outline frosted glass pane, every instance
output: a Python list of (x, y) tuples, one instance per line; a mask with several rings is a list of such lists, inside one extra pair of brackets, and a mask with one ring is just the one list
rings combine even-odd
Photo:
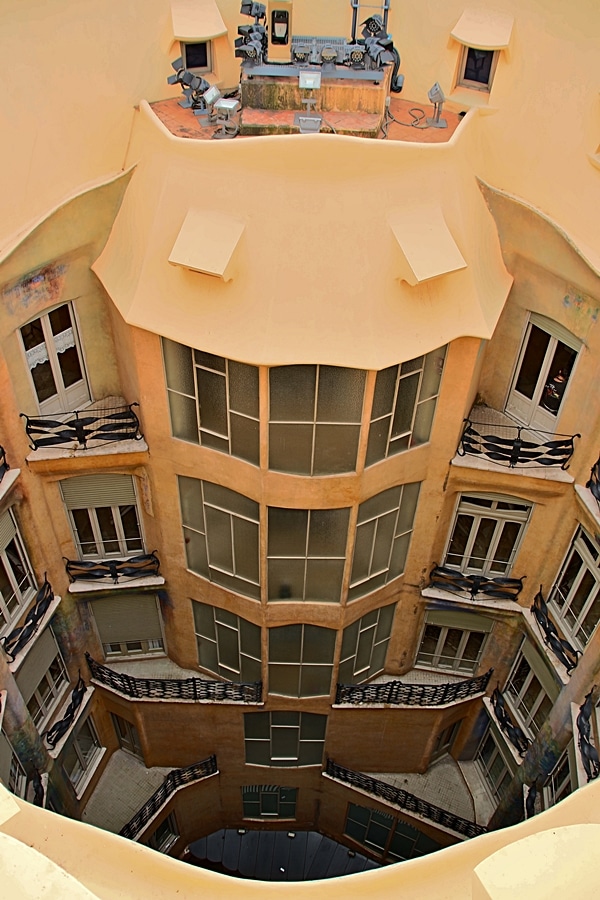
[(297, 624), (274, 628), (269, 628), (269, 660), (273, 662), (300, 662), (301, 657), (302, 637), (302, 625)]
[(446, 345), (428, 354), (425, 359), (425, 364), (423, 372), (421, 387), (419, 399), (422, 400), (435, 396), (439, 391), (444, 361), (446, 353)]
[(228, 514), (212, 508), (206, 508), (207, 539), (210, 565), (215, 566), (233, 574), (233, 561), (231, 527), (231, 518)]
[(251, 583), (233, 575), (218, 571), (217, 569), (211, 568), (211, 581), (234, 592), (239, 593), (254, 599), (260, 599), (260, 588), (258, 585)]
[(392, 427), (392, 436), (394, 437), (411, 430), (413, 414), (419, 385), (419, 374), (416, 373), (405, 378), (401, 379), (399, 384), (396, 405)]
[(396, 513), (395, 511), (378, 518), (373, 557), (372, 571), (377, 572), (388, 568), (396, 521)]
[(200, 638), (197, 639), (199, 664), (202, 668), (205, 668), (216, 674), (219, 673), (217, 650), (216, 644), (204, 639)]
[(237, 632), (225, 626), (217, 624), (216, 629), (219, 654), (219, 660), (221, 665), (237, 673), (239, 672), (239, 649)]
[(187, 567), (194, 572), (203, 576), (209, 579), (209, 569), (206, 548), (205, 536), (184, 528), (184, 533), (187, 562)]
[(393, 487), (372, 497), (361, 504), (358, 513), (358, 522), (362, 523), (374, 517), (398, 508), (401, 488), (397, 487)]
[(351, 583), (367, 578), (370, 572), (371, 556), (376, 526), (376, 520), (361, 525), (357, 528), (351, 579)]
[(360, 620), (358, 620), (344, 629), (342, 642), (341, 659), (344, 660), (352, 656), (353, 657), (355, 653)]
[(244, 714), (244, 726), (246, 738), (260, 738), (269, 739), (270, 727), (270, 722), (269, 713), (264, 712)]
[(317, 422), (360, 423), (364, 393), (365, 377), (365, 372), (361, 370), (321, 365), (319, 375), (317, 406)]
[(299, 696), (299, 673), (300, 669), (299, 665), (286, 665), (274, 663), (269, 663), (269, 693), (279, 694), (279, 695), (295, 697)]
[(366, 459), (366, 466), (370, 466), (380, 460), (385, 458), (387, 451), (388, 434), (390, 425), (391, 417), (389, 416), (372, 423), (369, 430), (369, 435)]
[(303, 665), (301, 670), (300, 689), (300, 697), (329, 695), (331, 686), (332, 666)]
[(230, 418), (231, 432), (231, 454), (238, 457), (246, 460), (255, 465), (259, 465), (259, 425), (258, 421), (242, 417), (232, 413)]
[(310, 517), (308, 552), (308, 556), (344, 556), (346, 548), (349, 514), (349, 508), (328, 510), (310, 510)]
[(192, 358), (192, 352), (190, 348), (167, 339), (163, 338), (162, 343), (167, 385), (174, 390), (194, 397), (194, 384)]
[(231, 409), (255, 418), (259, 417), (259, 390), (258, 371), (257, 367), (236, 362), (229, 360), (229, 393)]
[(402, 363), (400, 371), (402, 375), (419, 370), (423, 367), (424, 357), (420, 356)]
[(383, 572), (368, 579), (367, 581), (359, 583), (350, 589), (348, 595), (349, 601), (365, 595), (384, 585), (388, 578), (388, 572)]
[(303, 663), (331, 663), (333, 660), (336, 636), (336, 630), (306, 624), (304, 627), (304, 636)]
[(373, 649), (370, 668), (370, 674), (373, 675), (383, 670), (389, 641), (387, 640), (379, 644), (375, 645)]
[(173, 436), (191, 442), (198, 444), (199, 440), (198, 426), (195, 400), (179, 394), (169, 391), (168, 393), (171, 422)]
[(270, 556), (296, 557), (304, 557), (306, 553), (306, 547), (308, 516), (308, 511), (268, 507), (268, 552)]
[(259, 551), (258, 547), (259, 535), (259, 528), (257, 524), (246, 520), (234, 517), (232, 520), (234, 536), (235, 572), (245, 579), (255, 582), (259, 582)]
[(249, 764), (268, 766), (270, 763), (270, 745), (268, 741), (246, 741), (246, 762)]
[(300, 715), (298, 712), (288, 711), (274, 711), (271, 715), (271, 721), (273, 725), (289, 725), (298, 726), (300, 721)]
[(207, 431), (201, 429), (200, 433), (202, 445), (226, 454), (229, 454), (229, 442), (227, 438), (219, 436)]
[(225, 372), (225, 359), (220, 356), (214, 355), (210, 353), (197, 350), (194, 350), (194, 359), (197, 365), (203, 366), (207, 368), (215, 370), (219, 372)]
[(215, 621), (227, 625), (231, 628), (238, 629), (238, 617), (229, 611), (219, 607), (214, 607), (214, 613)]
[(260, 627), (244, 619), (239, 619), (240, 635), (241, 651), (257, 659), (261, 659), (261, 631)]
[(195, 626), (197, 633), (216, 642), (216, 634), (214, 622), (214, 616), (213, 607), (203, 603), (192, 601), (192, 604)]
[(431, 429), (436, 407), (437, 398), (433, 398), (422, 403), (418, 406), (415, 418), (412, 440), (411, 445), (416, 446), (425, 443), (429, 440)]
[(395, 611), (395, 603), (384, 607), (379, 610), (379, 617), (376, 640), (378, 641), (382, 640), (390, 635)]
[(388, 581), (400, 575), (404, 572), (407, 554), (410, 543), (410, 533), (395, 539), (389, 571)]
[(314, 418), (314, 411), (316, 376), (316, 367), (312, 365), (296, 365), (270, 368), (270, 421), (312, 422)]
[(307, 563), (306, 590), (305, 599), (326, 602), (339, 602), (344, 566), (344, 560), (313, 560), (309, 559)]
[(269, 468), (279, 471), (310, 475), (311, 471), (313, 429), (313, 425), (288, 425), (272, 424), (269, 428)]
[(313, 474), (317, 475), (341, 473), (355, 470), (358, 444), (360, 432), (360, 425), (316, 425)]
[(321, 765), (323, 754), (323, 741), (316, 741), (301, 744), (299, 765)]
[(262, 677), (261, 665), (260, 660), (256, 660), (242, 655), (241, 664), (241, 673), (240, 677), (242, 681), (251, 682), (260, 681)]
[(226, 389), (225, 377), (199, 368), (197, 374), (199, 407), (200, 411), (200, 427), (227, 437), (228, 433), (227, 420)]
[(324, 739), (327, 723), (327, 716), (319, 714), (301, 713), (301, 740), (313, 740)]
[(420, 490), (420, 482), (415, 482), (404, 485), (402, 493), (402, 498), (396, 531), (396, 535), (404, 532), (412, 529), (417, 504)]
[(283, 727), (273, 726), (271, 732), (272, 759), (296, 759), (298, 752), (298, 728), (294, 727)]
[(395, 385), (398, 372), (398, 366), (392, 366), (377, 373), (371, 417), (373, 419), (386, 415), (391, 412), (394, 400)]
[(338, 670), (338, 682), (341, 684), (350, 684), (354, 683), (354, 656), (352, 658), (341, 663)]
[(258, 522), (259, 516), (259, 508), (256, 502), (245, 496), (214, 483), (203, 481), (205, 499), (207, 503), (211, 503), (220, 508), (241, 515)]
[(295, 599), (304, 600), (304, 584), (305, 560), (281, 560), (277, 559), (268, 561), (268, 594), (269, 600), (288, 600)]
[(360, 636), (356, 658), (355, 669), (358, 673), (370, 665), (371, 655), (375, 633), (375, 628), (370, 628), (367, 630), (362, 632)]

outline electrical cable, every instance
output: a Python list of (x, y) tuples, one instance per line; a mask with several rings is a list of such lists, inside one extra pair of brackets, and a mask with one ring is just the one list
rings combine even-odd
[(386, 107), (384, 119), (381, 127), (382, 135), (382, 139), (387, 139), (389, 126), (391, 122), (406, 127), (410, 127), (424, 130), (432, 127), (428, 124), (420, 124), (426, 116), (426, 112), (422, 109), (418, 107), (412, 107), (407, 111), (414, 121), (410, 122), (404, 122), (396, 118), (391, 112), (389, 107)]

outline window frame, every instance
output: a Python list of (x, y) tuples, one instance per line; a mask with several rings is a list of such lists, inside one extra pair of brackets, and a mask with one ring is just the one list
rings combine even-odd
[[(509, 761), (509, 751), (502, 745), (502, 741), (497, 740), (497, 736), (490, 722), (481, 739), (474, 756), (474, 760), (478, 767), (482, 776), (482, 780), (489, 794), (496, 802), (502, 799), (502, 786), (509, 784), (513, 777), (513, 768)], [(501, 761), (503, 771), (502, 778), (492, 779), (492, 766), (498, 757)], [(494, 748), (490, 757), (490, 764), (483, 759), (482, 752), (488, 740), (492, 741)]]
[[(298, 788), (275, 785), (253, 785), (241, 787), (242, 801), (242, 818), (252, 820), (285, 820), (292, 821), (296, 819), (296, 811)], [(276, 812), (264, 811), (263, 797), (276, 797)], [(258, 804), (258, 815), (251, 814), (246, 807), (249, 803)], [(290, 806), (293, 804), (293, 814), (282, 814), (282, 805)], [(293, 793), (293, 799), (282, 796), (283, 791)], [(258, 800), (248, 799), (247, 794), (258, 794)]]
[[(534, 504), (517, 497), (499, 494), (471, 492), (459, 494), (444, 554), (444, 565), (466, 574), (480, 575), (491, 578), (509, 576), (512, 570), (534, 508)], [(457, 552), (451, 554), (452, 544), (460, 516), (473, 518), (468, 537), (461, 555), (461, 563), (450, 560), (450, 555), (459, 557)], [(496, 523), (484, 557), (474, 557), (472, 553), (484, 519), (492, 519)], [(504, 528), (507, 523), (518, 525), (518, 532), (506, 561), (495, 557), (503, 535)], [(500, 503), (511, 504), (528, 508), (524, 511), (516, 510), (504, 510), (497, 508)], [(473, 558), (483, 559), (481, 569), (469, 564)], [(491, 501), (491, 506), (477, 505), (469, 500)], [(503, 570), (492, 567), (503, 565)]]
[[(396, 604), (392, 603), (371, 611), (344, 628), (342, 638), (338, 674), (338, 682), (346, 684), (361, 684), (385, 671), (385, 665), (389, 643), (393, 626), (396, 608)], [(352, 673), (348, 681), (345, 675), (345, 671), (353, 660)], [(383, 653), (382, 662), (373, 664), (373, 658), (378, 653)], [(365, 662), (359, 669), (356, 661), (362, 657)], [(371, 646), (366, 654), (364, 648), (365, 642)], [(354, 638), (352, 631), (357, 630)], [(383, 651), (378, 649), (384, 647)]]
[[(37, 730), (41, 733), (60, 704), (69, 686), (69, 675), (61, 652), (57, 645), (57, 652), (47, 670), (43, 673), (26, 706)], [(51, 672), (51, 668), (57, 663), (57, 671), (54, 677)], [(36, 701), (37, 711), (32, 710), (32, 700)], [(43, 682), (47, 690), (44, 694), (41, 689)]]
[[(482, 50), (478, 48), (462, 44), (458, 67), (458, 73), (456, 82), (456, 86), (486, 93), (490, 93), (492, 88), (493, 83), (499, 58), (500, 50), (486, 49)], [(474, 81), (465, 77), (465, 73), (470, 51), (476, 52), (491, 53), (492, 57), (488, 79), (484, 82)]]
[[(244, 741), (246, 765), (281, 768), (296, 768), (322, 765), (328, 719), (327, 714), (318, 714), (299, 711), (274, 711), (265, 712), (244, 713)], [(276, 755), (274, 751), (279, 730), (294, 730), (296, 734), (296, 752), (294, 756)], [(268, 747), (268, 762), (259, 762), (251, 758), (254, 754), (250, 750), (256, 750), (259, 744)], [(316, 738), (307, 736), (312, 732), (317, 724), (324, 736)], [(317, 749), (321, 750), (317, 757)], [(259, 730), (262, 734), (256, 735)]]
[[(62, 766), (68, 780), (79, 797), (80, 797), (105, 749), (100, 742), (96, 728), (91, 717), (87, 716), (78, 726), (77, 729), (68, 742), (62, 753)], [(78, 741), (84, 728), (88, 728), (92, 741), (92, 749), (87, 759)], [(75, 780), (66, 768), (66, 755), (69, 750), (74, 751), (79, 769), (72, 769), (76, 774)]]
[[(167, 655), (163, 621), (159, 598), (155, 593), (118, 591), (118, 594), (107, 595), (88, 600), (88, 606), (99, 641), (102, 646), (105, 660), (130, 659)], [(152, 624), (159, 627), (148, 627), (149, 610), (142, 607), (140, 612), (146, 616), (146, 627), (140, 626), (140, 633), (154, 634), (150, 637), (131, 636), (128, 622), (119, 621), (118, 626), (122, 630), (120, 639), (106, 640), (106, 637), (114, 636), (105, 633), (108, 621), (114, 622), (114, 616), (119, 614), (118, 609), (129, 613), (133, 617), (135, 611), (139, 617), (140, 609), (132, 611), (124, 604), (133, 602), (143, 604), (153, 603), (152, 616)], [(99, 621), (98, 611), (101, 617), (105, 621)], [(104, 606), (104, 617), (101, 611)]]
[(547, 809), (558, 803), (577, 789), (577, 768), (575, 756), (575, 746), (572, 740), (560, 756), (545, 782), (543, 786), (543, 808)]
[[(66, 413), (86, 406), (91, 402), (92, 398), (82, 345), (79, 335), (79, 328), (74, 304), (70, 300), (45, 311), (31, 319), (19, 328), (19, 334), (25, 358), (29, 379), (40, 414), (47, 415)], [(49, 365), (56, 390), (57, 391), (45, 400), (40, 400), (33, 376), (33, 369), (30, 365), (30, 359), (35, 357), (34, 349), (45, 345)], [(75, 348), (82, 377), (72, 385), (65, 387), (58, 356), (59, 352), (56, 339), (67, 333), (72, 330), (72, 344), (63, 349)], [(71, 324), (70, 328), (64, 330), (57, 335), (53, 335), (50, 320), (51, 314), (63, 306), (67, 308)], [(39, 321), (44, 341), (27, 350), (22, 330)]]
[[(516, 656), (502, 692), (505, 700), (519, 725), (527, 736), (534, 738), (542, 726), (555, 702), (559, 689), (549, 690), (551, 676), (550, 672), (544, 669), (542, 660), (537, 655), (532, 646), (524, 639)], [(547, 699), (550, 708), (539, 725), (535, 722), (535, 718)], [(529, 668), (520, 687), (513, 683), (524, 663)], [(534, 699), (529, 708), (526, 703), (529, 699), (529, 691), (535, 680), (539, 686)]]
[[(2, 541), (0, 552), (0, 561), (12, 593), (7, 599), (0, 589), (0, 621), (4, 619), (4, 624), (0, 624), (0, 636), (6, 634), (20, 618), (37, 591), (37, 585), (31, 564), (18, 528), (15, 516), (9, 508), (0, 518), (0, 523), (8, 516), (8, 525), (7, 530), (12, 532), (7, 542)], [(13, 542), (20, 563), (24, 571), (23, 581), (19, 581), (13, 570), (13, 565), (7, 553), (8, 549)], [(16, 605), (11, 604), (16, 599)]]
[[(295, 623), (287, 625), (269, 627), (269, 656), (268, 660), (269, 682), (269, 692), (278, 696), (297, 697), (298, 698), (330, 696), (335, 654), (335, 649), (337, 630), (305, 623)], [(292, 660), (273, 659), (274, 632), (281, 632), (285, 629), (296, 629), (300, 629), (299, 658)], [(303, 688), (304, 676), (308, 676), (309, 670), (316, 668), (323, 671), (328, 670), (329, 676), (327, 690), (307, 690)], [(293, 694), (274, 687), (273, 682), (278, 680), (278, 674), (283, 675), (285, 680), (285, 670), (295, 669), (297, 690)], [(322, 660), (317, 660), (316, 646), (320, 636), (317, 632), (327, 632), (327, 639), (330, 644), (331, 653), (327, 661), (324, 654)], [(313, 659), (304, 659), (312, 655)]]
[[(147, 846), (156, 851), (164, 854), (168, 853), (180, 838), (180, 834), (174, 810), (169, 815), (165, 817), (154, 831), (148, 837), (145, 842)], [(164, 828), (165, 830), (164, 835), (158, 835)]]
[[(133, 556), (144, 554), (146, 545), (140, 508), (136, 479), (133, 475), (126, 473), (108, 473), (95, 475), (75, 476), (60, 480), (61, 494), (68, 518), (78, 558), (84, 560), (100, 560)], [(106, 478), (113, 478), (110, 494), (121, 493), (123, 502), (93, 502), (95, 477), (97, 495), (102, 495), (106, 490)], [(68, 489), (69, 483), (79, 478), (88, 481), (78, 489), (88, 495), (88, 504), (64, 494)], [(105, 536), (102, 531), (103, 525), (98, 516), (98, 510), (109, 510), (110, 521), (114, 529), (114, 536), (110, 535)], [(134, 513), (136, 534), (128, 535), (122, 518), (131, 511)], [(80, 534), (79, 529), (88, 525), (92, 532), (92, 541), (85, 541)], [(86, 513), (87, 521), (78, 523), (76, 513)], [(116, 550), (108, 550), (107, 545), (118, 543)], [(90, 549), (93, 540), (95, 547)]]
[[(600, 621), (600, 546), (580, 523), (577, 528), (548, 598), (548, 604), (557, 617), (569, 640), (573, 642), (574, 646), (583, 652), (596, 630)], [(565, 618), (574, 601), (578, 599), (578, 592), (584, 580), (589, 577), (594, 581), (573, 624)], [(576, 554), (580, 558), (581, 565), (566, 596), (561, 589), (561, 585)], [(597, 604), (599, 612), (598, 620), (586, 640), (582, 640), (583, 630), (582, 626), (587, 617)], [(560, 596), (565, 598), (562, 604), (556, 599)], [(592, 555), (595, 550), (596, 558)]]
[[(205, 41), (180, 41), (180, 54), (183, 60), (183, 67), (194, 74), (204, 74), (212, 71), (212, 40), (207, 40)], [(198, 45), (204, 45), (206, 48), (207, 64), (204, 66), (187, 66), (187, 46), (196, 46)]]
[[(440, 625), (433, 621), (426, 621), (420, 639), (414, 666), (439, 671), (474, 675), (480, 667), (480, 663), (487, 643), (489, 632), (463, 629), (457, 626), (445, 625)], [(446, 643), (449, 631), (458, 631), (462, 633), (452, 665), (441, 665), (440, 660), (446, 647)], [(426, 634), (429, 627), (441, 629), (436, 642), (436, 646), (431, 662), (421, 656), (423, 642), (426, 638)], [(483, 634), (482, 640), (475, 660), (462, 656), (472, 634)]]
[[(241, 683), (252, 683), (261, 679), (262, 671), (262, 647), (261, 643), (262, 633), (261, 627), (250, 621), (223, 608), (192, 600), (192, 607), (194, 622), (194, 631), (197, 643), (199, 666), (206, 670), (230, 681)], [(227, 629), (236, 636), (238, 664), (236, 670), (221, 659), (225, 654), (225, 648), (220, 641), (221, 635), (220, 629)], [(213, 667), (203, 661), (202, 655), (201, 640), (215, 647), (217, 666)], [(213, 631), (214, 636), (202, 633), (199, 629), (203, 626), (198, 621), (200, 617), (199, 608), (209, 611), (208, 616), (212, 615)], [(254, 639), (258, 638), (259, 656), (253, 655), (246, 639), (243, 633), (244, 629), (242, 623), (249, 625), (254, 632)], [(257, 678), (250, 677), (252, 672), (247, 672), (247, 668), (256, 669)], [(202, 615), (208, 614), (204, 611)]]

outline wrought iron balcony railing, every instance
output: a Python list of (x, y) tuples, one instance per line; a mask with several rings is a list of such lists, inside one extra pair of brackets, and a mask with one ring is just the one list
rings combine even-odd
[(435, 684), (417, 684), (394, 681), (383, 683), (359, 685), (337, 684), (335, 704), (372, 704), (376, 703), (412, 706), (438, 706), (461, 701), (485, 692), (493, 671), (491, 668), (485, 674), (458, 682)]
[(350, 785), (397, 806), (406, 811), (424, 817), (430, 821), (470, 838), (486, 833), (486, 828), (418, 797), (404, 790), (393, 786), (380, 780), (337, 764), (329, 758), (326, 764), (325, 773), (333, 779)]
[(61, 419), (34, 417), (21, 413), (21, 417), (25, 419), (25, 429), (33, 450), (48, 447), (70, 446), (75, 443), (79, 445), (77, 449), (87, 449), (90, 443), (97, 447), (106, 443), (142, 439), (139, 420), (133, 409), (138, 403), (108, 407), (95, 406), (89, 410), (69, 412)]
[(516, 601), (523, 588), (524, 576), (520, 578), (498, 577), (492, 578), (480, 575), (463, 575), (460, 571), (444, 566), (434, 565), (430, 575), (429, 587), (436, 588), (454, 593), (466, 595), (473, 600), (489, 597), (499, 599)]
[(15, 628), (7, 635), (0, 640), (2, 646), (11, 663), (38, 631), (40, 624), (54, 597), (52, 589), (46, 577), (43, 584), (36, 595), (34, 603), (27, 615), (23, 626)]
[(129, 822), (120, 830), (119, 834), (131, 840), (136, 840), (146, 826), (169, 799), (175, 791), (184, 786), (197, 782), (218, 772), (216, 756), (212, 755), (205, 760), (187, 767), (173, 770), (166, 777), (163, 783)]
[(544, 639), (546, 644), (565, 667), (569, 676), (573, 669), (577, 666), (581, 652), (573, 648), (571, 644), (565, 639), (561, 638), (556, 627), (549, 614), (542, 592), (542, 584), (540, 590), (535, 597), (531, 609), (544, 635)]
[(11, 468), (6, 460), (5, 449), (0, 445), (0, 483), (4, 477), (5, 473)]
[(71, 582), (78, 581), (94, 581), (110, 579), (115, 583), (125, 580), (159, 575), (160, 563), (155, 551), (149, 554), (144, 554), (125, 559), (112, 559), (103, 561), (93, 560), (69, 560), (63, 557), (67, 574)]
[(591, 492), (600, 507), (600, 458), (592, 468), (590, 474), (590, 478), (586, 484), (586, 486)]
[(584, 703), (580, 706), (576, 721), (578, 733), (578, 743), (584, 768), (586, 773), (588, 782), (597, 778), (600, 774), (600, 760), (597, 748), (593, 744), (590, 739), (591, 735), (591, 717), (593, 709), (592, 695), (594, 688), (585, 697)]
[(556, 466), (566, 469), (574, 451), (574, 440), (581, 437), (580, 433), (572, 436), (535, 431), (535, 436), (530, 430), (519, 426), (466, 419), (457, 452), (459, 456), (467, 455), (482, 456), (494, 462), (511, 468), (520, 467), (543, 467)]
[(132, 699), (182, 700), (201, 701), (225, 701), (245, 703), (260, 703), (262, 696), (262, 682), (240, 683), (225, 681), (211, 681), (193, 677), (185, 679), (160, 679), (137, 678), (111, 669), (99, 663), (86, 652), (86, 658), (92, 677), (98, 682)]
[(86, 685), (79, 672), (78, 681), (71, 695), (71, 699), (64, 716), (42, 735), (50, 748), (54, 749), (57, 744), (68, 731), (73, 723), (80, 707), (86, 692)]
[(491, 700), (495, 714), (501, 729), (521, 756), (524, 756), (531, 742), (519, 726), (514, 724), (506, 708), (504, 698), (498, 687), (492, 693)]

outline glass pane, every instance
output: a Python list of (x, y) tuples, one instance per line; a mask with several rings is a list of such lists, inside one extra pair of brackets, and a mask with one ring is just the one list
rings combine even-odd
[(237, 631), (218, 623), (216, 626), (219, 655), (220, 664), (235, 673), (239, 675), (239, 647)]
[(96, 507), (95, 512), (103, 544), (103, 549), (104, 553), (109, 554), (119, 553), (120, 549), (113, 513), (111, 507)]
[(367, 523), (357, 526), (356, 533), (355, 544), (351, 579), (351, 583), (354, 584), (365, 579), (369, 576), (371, 569), (371, 557), (376, 530), (376, 519)]
[(383, 670), (385, 663), (385, 659), (387, 654), (387, 650), (389, 639), (375, 645), (373, 649), (369, 670), (370, 674), (374, 675)]
[(415, 417), (411, 446), (417, 446), (427, 442), (429, 440), (436, 407), (436, 398), (433, 398), (418, 405)]
[(325, 738), (325, 734), (327, 722), (327, 716), (318, 714), (301, 713), (301, 740), (321, 740)]
[(97, 555), (99, 552), (93, 533), (89, 511), (86, 509), (73, 509), (71, 513), (73, 520), (82, 555)]
[(137, 512), (135, 505), (119, 506), (122, 528), (125, 536), (127, 552), (143, 551)]
[(196, 479), (179, 476), (179, 489), (183, 523), (190, 526), (198, 531), (204, 532), (203, 504), (202, 497), (201, 482)]
[(491, 567), (491, 572), (498, 572), (502, 574), (506, 572), (522, 526), (519, 523), (507, 522), (500, 526), (502, 528), (501, 535), (494, 553), (494, 562)]
[(272, 726), (271, 733), (271, 740), (272, 760), (285, 759), (296, 760), (298, 756), (298, 727), (286, 727)]
[(326, 602), (339, 602), (344, 568), (344, 560), (317, 560), (309, 559), (307, 562), (305, 599)]
[(275, 663), (269, 663), (269, 691), (277, 695), (296, 697), (300, 696), (299, 689), (299, 685), (300, 665), (287, 665)]
[(337, 556), (342, 558), (345, 554), (348, 528), (349, 509), (317, 510), (310, 510), (310, 519), (308, 549), (308, 555), (313, 557), (318, 556)]
[(548, 379), (541, 396), (539, 405), (553, 414), (557, 415), (577, 353), (559, 341), (556, 348), (549, 370)]
[(184, 527), (184, 535), (187, 563), (187, 567), (192, 571), (207, 578), (210, 578), (209, 571), (205, 536)]
[(288, 425), (272, 424), (269, 428), (269, 468), (274, 470), (299, 474), (310, 475), (312, 466), (313, 425)]
[(397, 509), (400, 501), (401, 491), (401, 487), (394, 487), (380, 493), (361, 503), (358, 512), (358, 522), (361, 523), (387, 512)]
[(548, 697), (544, 696), (535, 713), (532, 720), (532, 723), (535, 727), (535, 731), (539, 730), (550, 713), (552, 708), (552, 703)]
[(227, 438), (215, 435), (211, 432), (201, 429), (200, 434), (200, 438), (202, 445), (218, 451), (222, 453), (229, 454), (229, 442)]
[(388, 580), (392, 580), (400, 575), (404, 572), (406, 560), (411, 538), (411, 534), (407, 533), (395, 539), (392, 551), (388, 575)]
[(391, 417), (386, 417), (371, 424), (369, 431), (368, 447), (366, 457), (366, 466), (369, 466), (386, 457), (388, 436), (391, 421)]
[(312, 422), (314, 418), (316, 375), (316, 367), (312, 365), (295, 365), (271, 368), (269, 373), (270, 389), (270, 422)]
[(530, 673), (530, 666), (526, 659), (522, 657), (512, 677), (508, 686), (508, 691), (516, 696), (520, 695), (521, 692)]
[(575, 592), (571, 595), (567, 619), (573, 621), (578, 618), (589, 597), (596, 588), (596, 580), (590, 571), (587, 568)]
[(236, 362), (230, 360), (228, 366), (229, 374), (229, 393), (231, 409), (257, 419), (259, 415), (259, 392), (258, 371), (257, 367)]
[(302, 658), (304, 663), (331, 663), (333, 659), (336, 637), (336, 630), (308, 624), (304, 626), (304, 633), (303, 654)]
[(302, 630), (303, 626), (298, 624), (269, 629), (269, 660), (275, 662), (299, 663), (301, 659), (302, 637)]
[(246, 741), (245, 747), (246, 751), (246, 762), (250, 764), (267, 766), (271, 763), (270, 754), (270, 744), (268, 740), (263, 741)]
[(319, 376), (317, 406), (317, 422), (360, 423), (363, 400), (365, 380), (365, 372), (361, 370), (322, 365), (319, 370)]
[(73, 346), (62, 351), (58, 350), (57, 356), (63, 382), (65, 389), (84, 379), (76, 347)]
[(370, 666), (372, 650), (375, 634), (375, 627), (372, 627), (367, 630), (361, 632), (359, 639), (356, 657), (355, 668), (355, 672), (360, 672), (366, 669)]
[(427, 623), (424, 633), (418, 655), (418, 662), (424, 662), (427, 664), (431, 664), (435, 654), (437, 646), (441, 633), (441, 627)]
[(323, 741), (309, 741), (300, 743), (300, 757), (298, 761), (300, 765), (319, 765), (322, 763), (323, 751)]
[(228, 436), (227, 419), (226, 385), (224, 376), (201, 369), (197, 369), (198, 400), (200, 413), (200, 424), (201, 428), (224, 436)]
[(467, 58), (465, 64), (464, 76), (465, 80), (476, 82), (480, 84), (488, 85), (489, 83), (494, 53), (489, 50), (480, 50), (470, 47), (467, 50)]
[(301, 697), (318, 696), (328, 695), (330, 693), (331, 685), (332, 666), (307, 665), (303, 665), (301, 669), (300, 694)]
[(268, 549), (269, 556), (295, 557), (304, 557), (306, 553), (308, 514), (308, 510), (299, 510), (268, 507), (268, 536), (269, 540)]
[(259, 557), (258, 548), (259, 528), (257, 524), (237, 517), (232, 517), (234, 547), (235, 557), (235, 570), (238, 575), (253, 582), (258, 583), (259, 579)]
[(331, 474), (352, 471), (356, 468), (356, 460), (360, 429), (360, 425), (316, 425), (313, 475)]
[(196, 364), (215, 371), (224, 373), (226, 368), (225, 358), (204, 351), (194, 350), (194, 360)]
[(241, 681), (248, 682), (253, 682), (260, 681), (262, 677), (262, 672), (260, 659), (253, 659), (247, 656), (243, 655), (241, 659), (241, 670), (240, 675)]
[(532, 325), (518, 376), (515, 385), (515, 390), (529, 399), (532, 399), (550, 340), (550, 335), (536, 326)]
[(295, 559), (287, 560), (271, 559), (268, 563), (268, 594), (269, 600), (289, 600), (293, 599), (304, 600), (305, 561)]
[(398, 370), (398, 366), (393, 366), (377, 372), (371, 418), (372, 420), (386, 415), (391, 412), (393, 406), (396, 381)]
[(581, 624), (581, 629), (577, 636), (585, 642), (588, 641), (596, 627), (600, 618), (600, 597), (597, 595), (594, 601), (590, 606)]
[(56, 385), (49, 361), (36, 364), (31, 373), (37, 396), (39, 401), (42, 402), (56, 395), (57, 391)]
[(392, 545), (396, 522), (396, 512), (394, 511), (378, 519), (374, 547), (372, 566), (372, 571), (375, 572), (383, 571), (388, 569)]
[(463, 659), (474, 663), (478, 660), (485, 637), (485, 634), (474, 632), (470, 633), (465, 646), (462, 652)]
[(240, 635), (240, 639), (242, 652), (259, 660), (261, 657), (261, 631), (260, 627), (244, 619), (239, 619)]
[(358, 620), (343, 630), (343, 636), (341, 654), (341, 659), (344, 660), (354, 656), (358, 637), (360, 620)]
[(240, 416), (232, 413), (230, 418), (231, 432), (231, 454), (238, 457), (246, 460), (255, 465), (259, 465), (259, 425), (258, 421)]
[(412, 426), (413, 413), (419, 387), (420, 374), (416, 373), (400, 380), (398, 390), (396, 405), (392, 427), (392, 437), (398, 436), (411, 430)]
[(245, 496), (215, 483), (203, 481), (205, 501), (227, 511), (241, 515), (254, 521), (258, 522), (259, 518), (259, 508), (256, 502)]
[(196, 401), (192, 398), (187, 397), (169, 391), (168, 393), (171, 422), (173, 436), (192, 443), (199, 443), (198, 425), (196, 407)]
[(462, 630), (449, 628), (447, 631), (440, 653), (439, 665), (442, 667), (453, 667), (454, 663), (459, 653), (459, 647), (463, 634)]
[(219, 674), (219, 668), (217, 648), (216, 643), (210, 641), (202, 638), (197, 638), (199, 665), (204, 668), (216, 674)]
[(495, 520), (484, 518), (480, 520), (468, 563), (469, 568), (480, 570), (484, 567), (486, 560), (495, 531), (498, 524)]
[(192, 352), (190, 348), (163, 337), (162, 343), (167, 385), (171, 389), (194, 397), (194, 384), (192, 358)]
[(426, 354), (419, 398), (420, 401), (436, 396), (439, 390), (445, 357), (447, 348), (445, 346)]
[(269, 739), (270, 725), (269, 713), (264, 712), (244, 714), (245, 738), (256, 738)]
[(560, 607), (562, 607), (576, 579), (580, 569), (584, 565), (578, 553), (574, 550), (562, 577), (553, 598), (554, 602)]

